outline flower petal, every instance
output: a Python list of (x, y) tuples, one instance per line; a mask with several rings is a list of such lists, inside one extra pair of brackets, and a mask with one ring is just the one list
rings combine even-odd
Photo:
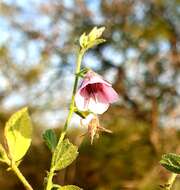
[(104, 80), (101, 76), (97, 74), (92, 71), (88, 71), (84, 79), (81, 84), (79, 89), (76, 94), (75, 98), (75, 102), (78, 109), (82, 111), (90, 111), (97, 114), (101, 114), (105, 112), (108, 108), (110, 103), (112, 103), (118, 100), (119, 98), (118, 94), (116, 92), (108, 82)]
[(103, 93), (109, 103), (113, 103), (119, 100), (119, 96), (115, 90), (111, 87), (106, 85), (103, 85)]
[(90, 98), (90, 100), (88, 104), (88, 109), (92, 112), (96, 114), (101, 114), (108, 110), (109, 104), (108, 103), (104, 103), (97, 101), (93, 98)]
[(82, 89), (89, 84), (99, 83), (104, 84), (108, 86), (111, 86), (111, 84), (104, 80), (101, 76), (96, 73), (92, 72), (94, 71), (89, 71), (85, 76), (80, 86), (80, 89)]
[(75, 101), (77, 108), (81, 111), (85, 111), (88, 109), (87, 105), (88, 107), (88, 103), (86, 98), (82, 95), (81, 96), (80, 90), (78, 90), (75, 96)]

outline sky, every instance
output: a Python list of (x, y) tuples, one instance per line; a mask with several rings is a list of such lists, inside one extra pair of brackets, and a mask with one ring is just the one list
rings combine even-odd
[[(0, 45), (8, 43), (12, 58), (17, 65), (22, 69), (26, 70), (39, 64), (41, 51), (45, 45), (42, 40), (30, 41), (26, 41), (24, 34), (12, 26), (7, 18), (1, 14), (0, 17)], [(37, 11), (40, 4), (50, 2), (47, 0), (0, 0), (8, 5), (17, 5), (21, 11), (15, 17), (9, 19), (15, 20), (21, 23), (25, 24), (26, 28), (33, 24), (33, 26), (41, 31), (42, 30), (48, 35), (51, 31), (51, 22), (50, 18), (39, 11)], [(49, 83), (58, 73), (57, 67), (62, 61), (60, 57), (56, 55), (53, 55), (50, 61), (52, 65), (51, 69), (44, 74), (41, 78), (39, 82), (39, 86), (28, 90), (33, 93), (37, 90), (42, 91), (48, 87)], [(133, 48), (126, 49), (126, 56), (128, 57), (128, 61), (126, 65), (128, 67), (127, 72), (128, 77), (132, 80), (135, 80), (137, 76), (134, 71), (135, 71), (141, 74), (137, 77), (141, 77), (145, 71), (143, 67), (137, 69), (131, 62), (136, 58), (138, 54), (137, 50)], [(26, 103), (27, 96), (22, 96), (24, 90), (18, 92), (14, 92), (4, 99), (4, 106), (8, 109), (12, 109), (12, 108)], [(111, 61), (114, 65), (118, 65), (122, 64), (125, 60), (124, 53), (109, 46), (103, 49), (103, 54), (106, 59)], [(93, 14), (93, 22), (98, 25), (105, 21), (99, 10), (100, 2), (99, 0), (85, 0), (86, 3)], [(46, 117), (48, 125), (50, 122), (53, 127), (67, 114), (68, 109), (67, 108), (65, 114), (63, 114), (62, 110), (48, 111), (42, 114)], [(77, 57), (73, 54), (70, 54), (68, 60), (72, 68), (63, 74), (69, 76), (64, 78), (66, 84), (64, 89), (66, 92), (71, 90), (73, 79), (72, 71), (74, 68), (73, 62), (74, 63)], [(93, 69), (97, 70), (101, 68), (101, 63), (98, 59), (92, 52), (88, 52), (84, 59), (84, 65)], [(59, 47), (63, 47), (66, 40), (67, 32), (69, 28), (68, 24), (64, 22), (59, 23), (61, 31), (61, 38), (59, 38), (57, 42)], [(135, 7), (135, 15), (140, 22), (143, 18), (147, 8), (137, 3)], [(170, 50), (170, 45), (165, 41), (163, 40), (158, 42), (159, 48), (162, 54), (166, 54)], [(113, 83), (116, 73), (116, 69), (112, 69), (105, 73), (105, 78), (109, 81)], [(0, 92), (6, 89), (9, 84), (8, 83), (3, 76), (2, 70), (0, 73), (1, 86), (0, 87)], [(74, 0), (61, 0), (67, 8), (74, 8)], [(168, 82), (169, 80), (167, 76), (171, 77), (171, 72), (169, 71), (166, 75), (161, 77), (162, 82)], [(113, 39), (116, 40), (116, 38), (122, 38), (120, 33), (113, 33)], [(66, 94), (65, 99), (67, 106), (70, 99), (70, 93)], [(57, 93), (52, 96), (55, 100), (58, 96), (63, 95), (61, 89), (61, 93)], [(46, 96), (43, 100), (44, 95), (39, 102), (39, 104), (45, 100), (46, 100)], [(57, 85), (59, 85), (63, 81), (58, 81)], [(74, 121), (77, 121), (77, 118), (74, 118)], [(33, 96), (32, 99), (33, 102)]]
[[(43, 3), (47, 3), (50, 1), (42, 0), (1, 0), (0, 3), (2, 2), (12, 6), (16, 5), (21, 11), (15, 17), (11, 18), (5, 16), (1, 14), (0, 17), (0, 45), (8, 43), (8, 47), (11, 54), (11, 57), (16, 64), (21, 68), (25, 70), (35, 66), (39, 63), (41, 50), (45, 44), (41, 41), (27, 41), (24, 47), (24, 41), (26, 39), (22, 32), (12, 26), (9, 20), (15, 20), (22, 24), (27, 24), (33, 22), (33, 26), (38, 29), (49, 32), (50, 28), (51, 21), (48, 16), (43, 14), (38, 11), (38, 6)], [(25, 93), (23, 89), (20, 91), (13, 91), (10, 95), (3, 100), (3, 105), (8, 111), (16, 107), (26, 104), (27, 96), (21, 95)], [(38, 89), (42, 90), (47, 88), (48, 82), (53, 78), (56, 73), (56, 69), (58, 65), (61, 61), (59, 56), (53, 55), (50, 60), (53, 66), (55, 67), (44, 73), (46, 74), (40, 78)], [(68, 113), (68, 109), (66, 109), (65, 112), (61, 110), (51, 111), (47, 110), (47, 112), (42, 113), (42, 117), (44, 117), (46, 121), (43, 120), (44, 123), (50, 124), (55, 127), (58, 122), (59, 124), (59, 120), (64, 120), (64, 116)], [(88, 53), (85, 57), (87, 67), (98, 68), (100, 64), (98, 60), (92, 53)], [(65, 99), (67, 106), (70, 99), (70, 93), (67, 93), (67, 91), (71, 91), (71, 88), (73, 80), (73, 75), (67, 71), (68, 78), (66, 82), (67, 84), (65, 89), (66, 91)], [(0, 76), (1, 81), (0, 92), (2, 92), (7, 89), (10, 85), (7, 80), (3, 77), (3, 73), (1, 71)], [(61, 33), (64, 28), (64, 35), (61, 39), (58, 45), (62, 45), (63, 47), (63, 42), (66, 38), (68, 27), (67, 23), (61, 23)], [(99, 1), (93, 1), (87, 1), (90, 9), (94, 12), (98, 12)], [(68, 8), (74, 8), (74, 0), (63, 0), (64, 5)], [(69, 55), (69, 62), (74, 62), (76, 58), (75, 59), (75, 55)], [(95, 13), (97, 20), (97, 24), (100, 20), (100, 15)], [(38, 120), (39, 114), (38, 117), (34, 116), (34, 120)], [(74, 117), (73, 121), (77, 121), (77, 117)], [(62, 91), (60, 96), (63, 96)], [(40, 102), (43, 101), (43, 96)], [(31, 92), (35, 91), (33, 88)]]

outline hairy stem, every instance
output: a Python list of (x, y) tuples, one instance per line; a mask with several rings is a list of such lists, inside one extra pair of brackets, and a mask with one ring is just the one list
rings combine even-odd
[[(74, 110), (75, 106), (75, 96), (78, 84), (78, 80), (79, 78), (78, 73), (80, 72), (82, 59), (85, 51), (82, 49), (80, 49), (78, 53), (77, 63), (76, 68), (76, 73), (74, 81), (73, 90), (72, 94), (71, 101), (69, 108), (69, 112), (63, 128), (63, 132), (61, 133), (58, 143), (57, 147), (62, 142), (66, 134), (66, 132), (70, 122), (75, 109)], [(46, 190), (51, 190), (53, 186), (53, 182), (52, 182), (54, 174), (54, 172), (55, 172), (53, 168), (52, 163), (51, 164), (51, 168), (47, 178), (47, 181)], [(54, 155), (55, 154), (53, 154), (52, 159)]]
[(75, 97), (76, 92), (78, 83), (79, 76), (77, 75), (80, 71), (81, 66), (82, 58), (84, 54), (84, 51), (82, 50), (80, 50), (78, 54), (77, 64), (76, 69), (76, 73), (74, 82), (72, 96), (70, 105), (69, 110), (69, 112), (64, 126), (63, 131), (66, 131), (72, 117), (74, 111)]
[(173, 173), (172, 174), (169, 179), (167, 183), (167, 187), (166, 190), (171, 190), (172, 187), (174, 183), (177, 176), (177, 174)]
[(15, 164), (16, 163), (12, 163), (11, 168), (12, 169), (19, 179), (23, 184), (26, 189), (27, 190), (33, 190), (33, 189), (26, 179), (25, 178), (18, 168)]
[(50, 168), (50, 172), (48, 174), (47, 180), (47, 184), (46, 189), (48, 190), (52, 189), (53, 185), (52, 181), (54, 174), (54, 168)]

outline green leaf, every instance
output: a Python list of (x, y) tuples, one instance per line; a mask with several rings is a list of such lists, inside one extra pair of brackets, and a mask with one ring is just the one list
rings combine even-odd
[(52, 164), (55, 169), (56, 170), (60, 170), (65, 168), (73, 162), (76, 158), (78, 154), (78, 148), (71, 143), (70, 143), (68, 139), (66, 139), (63, 141), (58, 145), (57, 146), (54, 152), (54, 154), (52, 160)]
[(87, 49), (89, 49), (102, 43), (106, 42), (106, 40), (104, 39), (98, 39), (94, 41), (93, 41), (89, 43), (88, 42)]
[(58, 189), (60, 190), (81, 190), (83, 189), (79, 187), (74, 185), (66, 185), (68, 186), (63, 186)]
[(79, 187), (74, 185), (70, 185), (62, 186), (55, 184), (53, 184), (53, 190), (83, 190), (83, 189)]
[(0, 161), (3, 162), (8, 163), (9, 161), (8, 157), (7, 156), (6, 152), (3, 146), (2, 145), (1, 143), (0, 146)]
[(5, 135), (8, 147), (9, 152), (9, 156), (12, 160), (16, 162), (20, 160), (26, 153), (31, 143), (32, 127), (31, 120), (29, 116), (27, 108), (24, 108), (19, 111), (13, 114), (10, 118), (6, 124), (5, 129)]
[(47, 129), (43, 135), (43, 138), (46, 144), (51, 151), (54, 152), (55, 149), (57, 144), (57, 137), (55, 133), (52, 129), (48, 129), (48, 131)]
[(168, 170), (174, 173), (180, 174), (180, 155), (177, 155), (173, 153), (170, 153), (163, 155), (161, 160), (160, 163), (160, 164), (166, 168)]

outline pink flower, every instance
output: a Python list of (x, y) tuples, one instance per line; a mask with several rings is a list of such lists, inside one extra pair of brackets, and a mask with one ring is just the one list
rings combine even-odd
[(97, 74), (92, 71), (88, 71), (85, 76), (77, 92), (75, 97), (75, 101), (77, 108), (81, 111), (90, 111), (97, 114), (101, 114), (105, 112), (108, 108), (110, 104), (118, 100), (120, 98), (119, 97), (115, 90), (113, 89), (111, 84), (104, 80), (101, 76)]

